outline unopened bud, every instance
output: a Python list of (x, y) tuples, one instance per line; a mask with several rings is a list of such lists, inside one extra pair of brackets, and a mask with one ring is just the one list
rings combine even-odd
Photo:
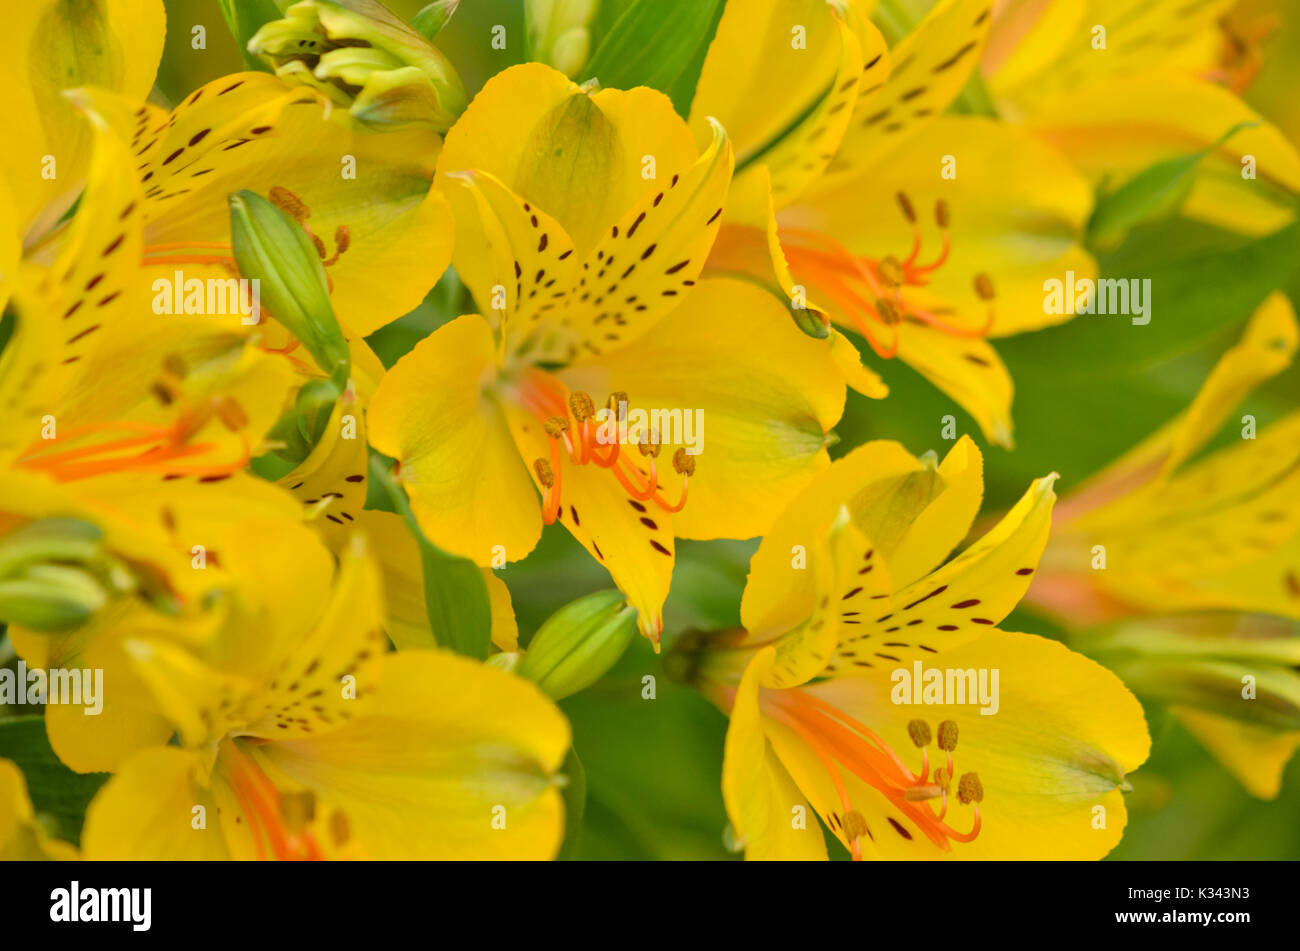
[(626, 597), (618, 591), (604, 591), (580, 598), (557, 611), (538, 629), (516, 669), (517, 674), (535, 683), (551, 698), (558, 700), (578, 692), (596, 682), (614, 665), (637, 634), (637, 611), (626, 603)]

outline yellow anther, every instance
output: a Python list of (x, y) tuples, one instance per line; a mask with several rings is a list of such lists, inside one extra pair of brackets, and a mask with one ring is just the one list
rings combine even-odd
[(949, 210), (946, 202), (942, 200), (937, 200), (935, 207), (935, 219), (937, 226), (941, 229), (947, 229), (949, 226)]
[(650, 442), (647, 434), (642, 434), (638, 448), (642, 456), (657, 457), (661, 450), (661, 445), (657, 442)]
[(891, 287), (899, 287), (904, 283), (905, 275), (904, 269), (896, 257), (888, 256), (880, 261), (879, 270), (882, 280)]
[(938, 744), (939, 748), (945, 751), (950, 752), (956, 748), (958, 739), (958, 726), (955, 721), (947, 720), (940, 723), (938, 727)]
[(548, 436), (552, 438), (558, 438), (569, 429), (569, 424), (567, 420), (558, 416), (551, 416), (544, 421), (544, 429)]
[(594, 416), (595, 412), (594, 403), (590, 395), (582, 391), (577, 391), (569, 396), (569, 406), (575, 421), (580, 424)]
[(957, 794), (960, 802), (964, 804), (977, 803), (983, 800), (984, 793), (981, 781), (976, 773), (970, 772), (962, 775), (959, 781)]
[(908, 723), (907, 728), (909, 736), (916, 747), (921, 748), (929, 745), (932, 738), (931, 731), (926, 721), (919, 719), (913, 719)]
[(683, 447), (678, 449), (673, 453), (672, 461), (674, 468), (677, 473), (689, 476), (694, 474), (695, 470), (695, 457), (687, 452), (685, 448)]
[(974, 279), (974, 288), (976, 293), (982, 300), (987, 301), (994, 299), (995, 293), (994, 287), (992, 281), (986, 273), (978, 273)]
[(851, 841), (867, 835), (868, 831), (867, 822), (860, 812), (853, 810), (846, 813), (843, 817), (842, 826), (845, 836)]
[(554, 473), (550, 464), (547, 460), (539, 458), (534, 463), (534, 468), (538, 478), (544, 488), (548, 489), (554, 487)]
[(914, 208), (907, 195), (901, 191), (896, 194), (897, 200), (907, 221), (914, 224), (916, 221), (916, 216)]
[(941, 796), (944, 788), (937, 784), (929, 784), (920, 786), (911, 786), (904, 790), (904, 798), (908, 801), (927, 801)]
[(950, 778), (947, 773), (945, 768), (939, 767), (932, 773), (932, 782), (944, 790), (949, 789)]

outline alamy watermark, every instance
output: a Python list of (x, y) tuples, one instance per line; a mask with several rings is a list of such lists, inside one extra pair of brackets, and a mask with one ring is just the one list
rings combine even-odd
[(103, 668), (52, 668), (47, 670), (39, 667), (28, 668), (24, 661), (19, 660), (15, 670), (0, 668), (0, 705), (22, 705), (67, 704), (84, 706), (83, 713), (88, 716), (99, 715), (103, 707)]
[(183, 272), (178, 270), (171, 278), (161, 277), (154, 280), (152, 284), (154, 313), (161, 315), (216, 315), (239, 314), (244, 325), (254, 325), (260, 323), (260, 279), (232, 278), (185, 278)]
[(924, 668), (921, 660), (916, 660), (911, 670), (897, 667), (890, 676), (894, 686), (891, 691), (891, 702), (901, 705), (979, 705), (981, 715), (995, 715), (999, 708), (999, 669), (975, 668)]
[(1147, 325), (1151, 318), (1151, 279), (1077, 279), (1071, 269), (1063, 281), (1053, 278), (1044, 282), (1043, 312), (1049, 314), (1067, 314), (1130, 315), (1133, 325)]

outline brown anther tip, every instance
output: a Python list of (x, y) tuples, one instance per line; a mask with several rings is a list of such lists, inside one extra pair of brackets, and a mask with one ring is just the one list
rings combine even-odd
[(976, 773), (970, 772), (962, 775), (959, 781), (957, 794), (960, 802), (964, 804), (977, 803), (983, 800), (984, 793), (981, 781)]
[(582, 391), (577, 391), (569, 396), (569, 406), (575, 421), (581, 423), (593, 417), (595, 413), (594, 403), (590, 395)]
[(946, 769), (943, 767), (937, 767), (932, 775), (932, 782), (946, 791), (949, 786), (950, 778), (946, 774)]
[(547, 460), (539, 458), (534, 463), (534, 468), (539, 481), (545, 489), (551, 489), (554, 485), (554, 473), (550, 464)]
[(980, 273), (975, 276), (973, 284), (975, 291), (982, 300), (987, 301), (994, 299), (995, 295), (995, 291), (992, 281), (986, 273)]
[(544, 421), (544, 429), (548, 436), (552, 438), (558, 438), (569, 429), (569, 424), (567, 420), (558, 416), (551, 416)]
[(867, 822), (861, 813), (854, 809), (845, 813), (842, 822), (842, 828), (846, 838), (852, 841), (868, 834)]
[(677, 473), (689, 476), (694, 474), (696, 465), (694, 456), (688, 453), (684, 447), (680, 447), (673, 454), (672, 461), (674, 468)]
[(900, 191), (895, 195), (904, 215), (909, 223), (915, 224), (917, 219), (914, 208), (910, 200), (906, 194)]
[(935, 219), (937, 226), (941, 229), (948, 229), (950, 220), (947, 203), (941, 199), (936, 201), (935, 210)]
[(878, 298), (875, 302), (875, 308), (881, 319), (887, 326), (894, 326), (901, 322), (902, 316), (897, 304), (891, 299), (887, 298)]
[(886, 284), (892, 287), (901, 286), (904, 282), (905, 275), (902, 265), (896, 257), (888, 256), (880, 261), (879, 268), (880, 275)]
[(174, 400), (173, 390), (171, 385), (163, 380), (159, 380), (152, 385), (151, 390), (161, 405), (166, 406), (171, 405)]
[(955, 721), (947, 720), (940, 723), (938, 727), (938, 745), (940, 749), (949, 752), (953, 751), (956, 747), (958, 739), (958, 726)]
[(310, 236), (313, 244), (320, 258), (325, 259), (328, 254), (326, 246), (319, 236), (312, 234)]
[(272, 186), (268, 192), (268, 197), (271, 202), (299, 222), (311, 215), (310, 209), (301, 199), (288, 189), (281, 186)]
[(608, 402), (608, 406), (610, 410), (614, 415), (616, 419), (620, 421), (626, 418), (629, 399), (627, 392), (617, 391), (610, 395)]
[(931, 731), (927, 722), (918, 718), (910, 721), (907, 726), (909, 736), (916, 747), (921, 748), (929, 745), (932, 738)]
[(341, 225), (336, 228), (334, 238), (336, 249), (336, 255), (340, 255), (348, 250), (350, 246), (350, 229), (345, 225)]
[(215, 413), (223, 425), (231, 432), (237, 432), (249, 425), (249, 417), (240, 404), (230, 397), (219, 397), (215, 404)]
[(647, 436), (643, 435), (638, 448), (642, 456), (656, 457), (660, 454), (661, 446), (658, 442), (650, 442)]

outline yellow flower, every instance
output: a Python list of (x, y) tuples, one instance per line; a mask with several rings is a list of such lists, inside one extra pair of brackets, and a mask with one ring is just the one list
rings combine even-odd
[(569, 724), (537, 689), (512, 675), (442, 652), (418, 650), (386, 653), (378, 569), (358, 537), (342, 556), (341, 568), (311, 577), (295, 567), (294, 609), (270, 626), (232, 625), (221, 637), (199, 648), (130, 631), (122, 643), (131, 664), (179, 735), (180, 746), (143, 750), (124, 762), (88, 809), (82, 845), (89, 858), (550, 858), (558, 849), (563, 831), (563, 806), (555, 775), (569, 745)]
[[(1284, 767), (1300, 743), (1300, 679), (1293, 670), (1300, 657), (1294, 622), (1300, 618), (1300, 514), (1294, 502), (1300, 492), (1300, 411), (1294, 410), (1256, 432), (1253, 415), (1242, 419), (1241, 441), (1206, 453), (1202, 452), (1253, 388), (1289, 367), (1300, 339), (1292, 306), (1282, 294), (1274, 294), (1254, 313), (1239, 343), (1224, 353), (1188, 409), (1065, 499), (1060, 523), (1027, 600), (1077, 632), (1076, 644), (1112, 667), (1141, 694), (1170, 703), (1170, 709), (1254, 795), (1268, 799), (1278, 794)], [(1247, 681), (1259, 692), (1247, 696)]]
[[(374, 448), (399, 460), (401, 476), (424, 534), (442, 549), (494, 567), (522, 558), (534, 548), (543, 524), (560, 521), (608, 570), (639, 612), (642, 632), (656, 642), (674, 558), (674, 538), (747, 537), (762, 533), (788, 497), (827, 464), (827, 432), (843, 410), (842, 356), (797, 332), (780, 306), (757, 288), (732, 280), (696, 281), (718, 225), (732, 166), (730, 145), (719, 126), (701, 153), (664, 95), (645, 88), (590, 92), (540, 63), (508, 69), (489, 81), (448, 136), (439, 164), (437, 183), (448, 190), (457, 228), (454, 264), (486, 316), (465, 315), (439, 328), (389, 370), (369, 406), (368, 425)], [(652, 412), (672, 414), (674, 432), (634, 425)]]
[(1150, 743), (1139, 704), (1112, 673), (1053, 641), (998, 629), (1028, 587), (1048, 534), (1055, 476), (1038, 480), (1001, 523), (951, 561), (944, 561), (969, 530), (982, 496), (982, 460), (973, 442), (964, 437), (941, 463), (929, 455), (918, 460), (894, 442), (870, 442), (837, 462), (808, 486), (767, 534), (753, 558), (741, 608), (743, 630), (686, 644), (675, 664), (730, 716), (722, 787), (729, 817), (750, 858), (825, 858), (821, 830), (804, 820), (808, 803), (855, 858), (1098, 858), (1114, 847), (1124, 827), (1126, 775), (1145, 760)]
[[(1233, 85), (1239, 77), (1218, 67), (1225, 36), (1221, 23), (1233, 0), (1213, 0), (1188, 6), (1171, 0), (1136, 5), (1110, 0), (1056, 0), (1048, 4), (1012, 4), (996, 19), (983, 66), (1001, 114), (1063, 151), (1093, 183), (1112, 189), (1154, 163), (1216, 144), (1227, 131), (1244, 122), (1259, 124), (1239, 131), (1204, 158), (1180, 212), (1184, 216), (1248, 234), (1261, 235), (1275, 231), (1293, 220), (1296, 195), (1300, 193), (1300, 151), (1220, 81)], [(1248, 178), (1243, 171), (1247, 155), (1253, 174)]]
[[(1042, 281), (1070, 270), (1091, 277), (1096, 268), (1077, 243), (1091, 207), (1091, 192), (1062, 156), (1023, 130), (989, 119), (940, 114), (957, 98), (977, 64), (989, 27), (987, 0), (944, 0), (892, 51), (857, 8), (809, 0), (740, 0), (728, 4), (709, 51), (691, 108), (692, 126), (700, 133), (705, 116), (715, 116), (727, 127), (737, 148), (737, 173), (707, 273), (738, 273), (757, 278), (786, 300), (807, 330), (825, 335), (825, 320), (862, 335), (878, 358), (902, 358), (973, 415), (988, 440), (1010, 447), (1012, 380), (989, 340), (1069, 318), (1043, 313)], [(805, 31), (803, 45), (791, 39), (791, 23)]]

